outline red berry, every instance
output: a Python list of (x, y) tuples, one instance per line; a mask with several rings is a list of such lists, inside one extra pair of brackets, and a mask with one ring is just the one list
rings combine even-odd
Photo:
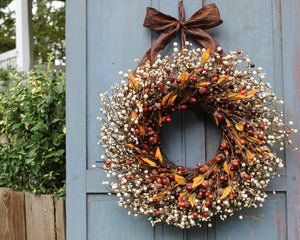
[(160, 211), (158, 209), (156, 212), (156, 215), (160, 215)]
[(235, 160), (236, 161), (232, 161), (232, 165), (235, 169), (236, 168), (239, 166), (239, 162)]
[(171, 120), (170, 116), (166, 116), (168, 117), (165, 117), (163, 121), (165, 122), (163, 123), (170, 124), (172, 122), (172, 118)]
[(145, 113), (149, 112), (148, 111), (148, 108), (144, 108), (143, 111)]
[(240, 94), (245, 95), (247, 92), (247, 90), (242, 90), (241, 89)]
[(145, 88), (145, 93), (149, 94), (148, 93), (150, 92), (150, 88)]
[(256, 137), (260, 140), (263, 141), (264, 139), (264, 135), (262, 134), (260, 134)]
[(253, 136), (254, 135), (254, 131), (252, 130), (248, 130), (247, 134), (248, 132), (248, 135)]
[(128, 181), (129, 180), (131, 179), (131, 175), (127, 175), (126, 177)]
[(247, 122), (245, 120), (242, 124), (243, 127), (245, 128), (247, 126)]
[(135, 135), (140, 135), (140, 130), (139, 129), (135, 129), (134, 133), (135, 131)]
[(174, 174), (172, 174), (168, 176), (171, 181), (174, 181), (175, 179), (175, 178)]
[(204, 87), (201, 89), (201, 90), (203, 94), (206, 94), (208, 91), (208, 89)]
[(186, 168), (184, 166), (180, 165), (178, 166), (177, 167), (177, 171), (186, 171)]
[(237, 50), (237, 54), (241, 54), (241, 50)]
[(213, 80), (215, 82), (217, 82), (219, 78), (218, 77), (214, 77)]
[(174, 77), (172, 75), (169, 80), (171, 83), (174, 82)]
[(153, 128), (151, 127), (147, 127), (147, 132), (149, 133), (153, 132)]
[(244, 177), (245, 178), (243, 179), (250, 180), (250, 175), (249, 174), (245, 174)]
[(203, 212), (202, 215), (204, 217), (208, 217), (208, 213), (207, 212)]
[(106, 162), (106, 165), (110, 165), (111, 163), (110, 159), (109, 161), (108, 159)]
[(264, 127), (264, 124), (260, 124), (259, 127), (259, 128), (264, 129), (265, 125)]
[(216, 158), (216, 163), (218, 164), (222, 164), (224, 160), (223, 156), (222, 155), (218, 155)]
[(220, 115), (217, 115), (217, 118), (219, 122), (221, 122), (225, 120), (224, 116), (222, 114), (218, 114)]
[(163, 178), (162, 180), (162, 184), (165, 185), (167, 185), (169, 183), (169, 179), (167, 178)]
[(159, 83), (158, 88), (158, 90), (163, 90), (164, 88), (164, 83)]
[(246, 85), (242, 85), (240, 86), (242, 90), (245, 90), (246, 89)]
[(153, 157), (155, 157), (155, 155), (154, 151), (149, 151), (149, 155)]
[(202, 189), (203, 188), (207, 188), (207, 184), (203, 182), (201, 184)]
[(208, 200), (205, 202), (205, 206), (208, 207), (211, 205), (211, 202), (212, 201)]
[(161, 178), (157, 178), (156, 181), (159, 185), (160, 184), (162, 183), (162, 179)]
[(156, 141), (154, 140), (156, 140), (154, 136), (150, 136), (152, 137), (149, 137), (149, 142), (152, 143)]
[(192, 98), (191, 97), (189, 101), (192, 105), (193, 104), (197, 103), (197, 99), (193, 97)]
[(198, 215), (197, 211), (196, 213), (195, 211), (193, 214), (193, 218), (194, 216), (196, 218)]
[(203, 166), (198, 169), (199, 173), (205, 173), (207, 170), (205, 166)]
[(186, 185), (186, 189), (189, 191), (193, 190), (192, 189), (192, 186), (190, 185)]
[(181, 207), (185, 207), (186, 206), (185, 202), (180, 202), (179, 206)]
[(147, 78), (146, 74), (145, 76), (144, 74), (142, 77), (143, 80), (146, 80)]
[(192, 80), (196, 82), (198, 79), (198, 77), (194, 75), (192, 78)]
[(188, 109), (187, 105), (183, 104), (184, 105), (180, 105), (179, 109), (182, 111), (186, 111)]
[(199, 68), (197, 69), (201, 74), (204, 70), (204, 68)]

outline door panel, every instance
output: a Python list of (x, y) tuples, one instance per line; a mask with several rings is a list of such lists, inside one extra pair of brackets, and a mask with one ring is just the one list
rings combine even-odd
[[(121, 81), (118, 71), (125, 71), (136, 68), (135, 57), (140, 59), (159, 35), (159, 33), (143, 28), (142, 25), (147, 6), (151, 6), (177, 18), (178, 14), (178, 0), (134, 0), (130, 1), (110, 0), (76, 0), (67, 2), (67, 8), (75, 13), (69, 13), (69, 42), (74, 41), (67, 47), (69, 63), (67, 90), (69, 89), (67, 96), (69, 106), (68, 135), (68, 194), (67, 206), (68, 226), (70, 239), (84, 239), (85, 234), (89, 240), (106, 239), (112, 240), (117, 239), (193, 240), (200, 239), (218, 240), (251, 239), (288, 239), (298, 239), (295, 222), (299, 222), (299, 201), (294, 195), (297, 169), (300, 168), (297, 164), (287, 162), (295, 170), (285, 168), (280, 170), (281, 177), (273, 180), (268, 188), (268, 197), (263, 208), (243, 209), (225, 221), (215, 217), (212, 222), (213, 226), (209, 227), (204, 223), (202, 228), (195, 228), (184, 230), (164, 224), (158, 224), (153, 229), (145, 216), (127, 216), (128, 209), (118, 207), (116, 196), (107, 196), (107, 191), (101, 182), (107, 180), (104, 171), (91, 169), (93, 164), (101, 166), (100, 156), (103, 152), (97, 141), (97, 137), (100, 133), (100, 124), (96, 119), (101, 113), (97, 110), (101, 107), (99, 93), (109, 91), (111, 86)], [(297, 100), (295, 96), (300, 87), (295, 83), (297, 76), (289, 74), (286, 69), (294, 70), (289, 66), (285, 65), (283, 61), (289, 62), (288, 57), (283, 54), (283, 48), (292, 53), (282, 39), (286, 38), (288, 25), (282, 23), (296, 17), (295, 10), (288, 3), (277, 0), (256, 0), (248, 1), (232, 0), (228, 1), (218, 0), (184, 0), (186, 19), (203, 6), (213, 2), (217, 4), (224, 24), (208, 31), (221, 45), (225, 51), (242, 49), (246, 52), (257, 66), (262, 66), (267, 74), (265, 81), (270, 82), (274, 91), (279, 98), (288, 100), (283, 110), (291, 117), (299, 116), (299, 110), (294, 111)], [(214, 157), (219, 141), (216, 124), (206, 113), (191, 111), (184, 113), (178, 111), (172, 115), (173, 123), (163, 128), (162, 150), (174, 163), (192, 167)], [(170, 54), (173, 47), (170, 43), (162, 54)], [(285, 152), (274, 151), (286, 161)], [(75, 12), (81, 21), (77, 28), (74, 26), (77, 20)], [(287, 153), (295, 162), (296, 154)], [(292, 86), (288, 85), (290, 77), (294, 77)], [(84, 115), (86, 113), (86, 119), (75, 122)], [(286, 208), (293, 219), (287, 218)], [(294, 227), (288, 231), (287, 222)], [(77, 51), (73, 46), (82, 46)], [(293, 34), (297, 28), (289, 29)], [(286, 13), (290, 11), (295, 11), (292, 15)], [(200, 47), (190, 39), (195, 47)], [(86, 166), (81, 162), (86, 158)], [(244, 216), (243, 220), (238, 219), (240, 215)], [(277, 191), (275, 195), (271, 194), (273, 190)], [(178, 36), (175, 41), (180, 42)], [(298, 137), (295, 144), (299, 143)], [(285, 32), (284, 38), (281, 32)], [(80, 10), (76, 9), (77, 4)]]

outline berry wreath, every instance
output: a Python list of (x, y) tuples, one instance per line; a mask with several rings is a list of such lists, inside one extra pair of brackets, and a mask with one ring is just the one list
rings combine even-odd
[[(155, 53), (155, 60), (151, 65), (151, 59), (143, 59), (134, 73), (123, 74), (124, 80), (112, 88), (112, 95), (100, 94), (103, 107), (101, 111), (103, 116), (98, 118), (102, 122), (100, 142), (105, 154), (100, 158), (105, 161), (104, 168), (112, 182), (104, 182), (119, 198), (119, 206), (134, 209), (128, 213), (149, 215), (152, 225), (162, 221), (183, 228), (189, 228), (210, 220), (212, 216), (219, 214), (222, 220), (241, 208), (262, 205), (266, 197), (266, 188), (272, 176), (278, 175), (277, 169), (284, 166), (281, 159), (269, 148), (279, 143), (281, 151), (286, 143), (296, 149), (288, 138), (289, 133), (297, 132), (297, 129), (292, 129), (282, 119), (283, 113), (276, 109), (282, 103), (270, 90), (270, 84), (261, 82), (265, 76), (261, 67), (255, 68), (249, 57), (240, 51), (233, 51), (226, 57), (218, 45), (211, 54), (209, 49), (188, 49), (190, 42), (184, 41), (184, 47), (179, 51), (175, 42), (172, 56), (162, 57)], [(215, 119), (221, 140), (215, 157), (204, 164), (199, 163), (193, 168), (178, 167), (161, 152), (161, 130), (164, 125), (172, 122), (171, 113), (175, 111), (186, 111), (192, 107), (207, 113)]]

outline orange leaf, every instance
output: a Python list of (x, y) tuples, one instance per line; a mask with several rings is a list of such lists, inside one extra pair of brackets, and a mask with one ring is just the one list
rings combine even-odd
[(255, 95), (255, 93), (260, 89), (256, 89), (249, 91), (247, 95), (247, 98), (250, 98)]
[(204, 65), (207, 61), (209, 58), (210, 49), (208, 49), (210, 48), (206, 49), (204, 53), (202, 54), (200, 62), (200, 65)]
[(162, 105), (165, 105), (166, 102), (172, 93), (172, 91), (170, 92), (162, 98)]
[(142, 157), (141, 159), (145, 162), (149, 164), (151, 166), (156, 167), (157, 166), (156, 163), (152, 161), (147, 158)]
[(224, 76), (220, 78), (219, 78), (217, 82), (217, 84), (218, 84), (226, 79), (227, 81), (229, 78), (229, 76)]
[(229, 152), (226, 148), (224, 151), (227, 156), (229, 156)]
[(184, 81), (186, 77), (185, 69), (182, 74), (179, 78), (181, 81)]
[(216, 158), (214, 158), (212, 159), (205, 162), (207, 163), (212, 163), (216, 161)]
[(238, 100), (246, 98), (246, 96), (238, 93), (231, 93), (233, 94), (229, 94), (226, 100)]
[(242, 124), (237, 123), (235, 126), (235, 128), (239, 131), (243, 131), (244, 128)]
[(250, 136), (245, 137), (251, 142), (259, 143), (263, 143), (264, 141), (258, 139)]
[(226, 187), (223, 191), (223, 193), (221, 197), (220, 196), (220, 200), (224, 199), (225, 198), (232, 192), (232, 186), (230, 186)]
[(219, 126), (219, 122), (216, 116), (215, 118), (214, 116), (217, 126)]
[(235, 136), (237, 138), (233, 139), (236, 140), (239, 146), (241, 146), (242, 145), (241, 140), (236, 131), (232, 128), (232, 132)]
[(159, 118), (158, 120), (159, 126), (162, 122), (162, 116), (160, 110), (158, 113), (158, 118)]
[(212, 82), (202, 82), (198, 84), (197, 87), (197, 88), (201, 88), (209, 86), (211, 83)]
[(145, 129), (142, 125), (138, 124), (137, 125), (138, 127), (142, 136), (146, 135), (145, 134)]
[(129, 74), (130, 83), (131, 87), (132, 87), (136, 90), (140, 89), (139, 88), (139, 85), (137, 81), (136, 81), (134, 76), (130, 73)]
[(154, 199), (158, 200), (163, 198), (167, 193), (167, 191), (166, 191), (164, 192), (163, 192), (153, 197), (152, 196), (152, 200), (156, 200)]
[(160, 163), (162, 164), (163, 162), (163, 160), (161, 152), (159, 147), (158, 146), (155, 154), (155, 158), (156, 156), (158, 158)]
[(214, 172), (215, 167), (216, 169), (217, 167), (216, 163), (209, 171), (208, 176), (213, 170)]
[(125, 144), (128, 146), (135, 149), (135, 150), (139, 151), (140, 149), (132, 144)]
[(179, 175), (175, 175), (175, 181), (180, 185), (185, 185), (186, 183), (186, 182), (185, 178)]
[(188, 198), (190, 203), (193, 208), (195, 204), (196, 194), (194, 193), (190, 195), (189, 196)]
[(198, 177), (193, 178), (193, 183), (192, 188), (196, 188), (197, 187), (203, 182), (205, 177), (204, 176), (200, 174)]
[(228, 161), (224, 161), (223, 165), (225, 172), (229, 175), (233, 176), (233, 173), (230, 169), (230, 165), (226, 162)]
[(142, 163), (141, 159), (137, 156), (134, 157), (137, 159), (137, 160), (140, 166)]
[(134, 111), (131, 113), (131, 118), (137, 119), (138, 117), (137, 113)]
[(169, 106), (174, 102), (177, 97), (177, 95), (175, 95), (170, 98), (169, 99), (167, 105), (168, 106)]
[(247, 157), (249, 160), (251, 165), (253, 165), (253, 156), (252, 152), (248, 149), (246, 149), (246, 153)]
[(182, 202), (183, 201), (185, 196), (187, 193), (187, 191), (184, 191), (180, 193), (178, 198), (179, 202)]

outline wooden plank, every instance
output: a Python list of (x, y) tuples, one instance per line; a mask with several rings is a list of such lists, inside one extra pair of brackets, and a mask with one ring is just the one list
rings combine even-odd
[(47, 195), (36, 196), (31, 193), (25, 193), (25, 199), (26, 225), (27, 239), (34, 240), (55, 240), (55, 224), (54, 209), (54, 205), (53, 196)]
[(65, 209), (65, 201), (62, 199), (64, 198), (54, 198), (55, 210), (55, 224), (56, 240), (65, 240), (66, 238), (66, 221), (65, 216), (66, 218)]
[[(300, 129), (300, 124), (298, 120), (300, 116), (300, 65), (299, 61), (300, 55), (300, 37), (299, 33), (300, 25), (300, 1), (281, 1), (282, 7), (282, 25), (283, 59), (284, 70), (283, 74), (285, 110), (286, 120), (293, 120), (295, 123), (294, 128)], [(286, 152), (287, 178), (287, 225), (288, 229), (287, 236), (288, 239), (300, 239), (300, 190), (299, 186), (300, 158), (300, 151), (292, 151), (289, 147)], [(291, 138), (295, 146), (300, 147), (300, 143), (299, 132)]]
[(146, 216), (141, 215), (137, 217), (127, 215), (128, 209), (120, 208), (117, 203), (118, 198), (114, 196), (110, 196), (102, 194), (88, 194), (88, 235), (88, 240), (118, 240), (116, 239), (125, 240), (153, 240), (154, 238), (153, 229), (151, 225), (148, 221)]
[(26, 240), (25, 216), (24, 215), (24, 193), (20, 192), (17, 192), (7, 188), (0, 188), (0, 239), (7, 240)]
[(67, 161), (66, 165), (67, 183), (67, 209), (66, 213), (67, 221), (67, 238), (74, 240), (85, 240), (87, 235), (86, 230), (86, 178), (85, 174), (86, 168), (86, 73), (87, 69), (86, 62), (86, 24), (87, 14), (86, 10), (87, 0), (74, 0), (66, 2), (66, 34), (67, 48), (66, 65), (68, 66), (66, 70), (66, 100), (67, 104), (66, 113), (67, 131), (66, 142), (66, 151)]

